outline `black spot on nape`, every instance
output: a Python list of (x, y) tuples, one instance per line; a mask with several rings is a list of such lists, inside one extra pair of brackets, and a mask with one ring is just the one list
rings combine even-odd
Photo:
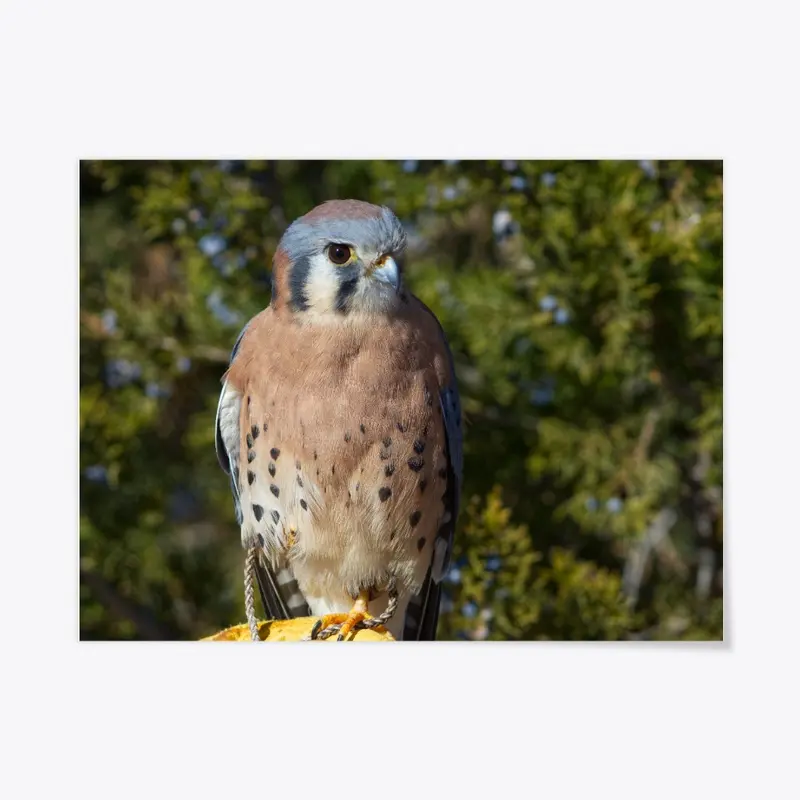
[(270, 484), (270, 490), (272, 494), (276, 497), (279, 497), (280, 491), (278, 487), (274, 484)]
[(272, 518), (273, 522), (277, 524), (278, 523), (280, 519), (280, 515), (278, 511), (274, 509), (271, 513)]
[(446, 467), (443, 467), (439, 469), (438, 473), (439, 477), (443, 479), (447, 477), (447, 471)]
[(332, 474), (335, 474), (335, 464), (332, 464), (331, 471)]
[(416, 510), (410, 514), (409, 519), (409, 523), (412, 528), (416, 527), (419, 522), (421, 518), (421, 510)]
[(304, 485), (302, 479), (300, 475), (297, 475), (296, 478), (298, 485), (302, 488)]
[(394, 473), (395, 469), (395, 465), (392, 463), (389, 464), (384, 467), (384, 472), (387, 478), (388, 477), (389, 477)]
[(271, 272), (270, 277), (270, 285), (271, 289), (270, 291), (271, 295), (270, 304), (274, 306), (277, 300), (279, 295), (274, 273), (275, 272)]
[(251, 427), (251, 431), (252, 437), (254, 440), (258, 438), (260, 431), (259, 426), (257, 425), (252, 425)]
[(273, 460), (277, 461), (279, 457), (280, 453), (280, 449), (274, 447), (270, 450), (270, 454), (273, 459)]
[(266, 433), (268, 430), (268, 423), (265, 421), (263, 424), (263, 431)]
[(420, 551), (424, 548), (426, 542), (426, 538), (424, 537), (420, 537), (417, 542), (417, 550)]
[(408, 466), (411, 470), (415, 472), (419, 472), (423, 468), (424, 464), (424, 459), (417, 457), (412, 457), (407, 462)]
[(363, 424), (360, 424), (360, 431), (363, 435), (366, 432), (365, 427)]
[(392, 444), (392, 440), (391, 437), (385, 437), (382, 441), (383, 444), (385, 448), (389, 448)]
[(313, 452), (313, 456), (314, 460), (317, 460), (318, 458), (318, 454), (316, 450), (316, 448)]
[(351, 434), (348, 432), (347, 431), (344, 435), (344, 441), (346, 442), (350, 442), (351, 438)]
[(427, 480), (423, 478), (423, 479), (420, 480), (419, 485), (420, 493), (424, 493), (426, 486), (427, 488)]
[(246, 437), (247, 446), (248, 448), (252, 448), (254, 443), (253, 437), (249, 432)]
[(381, 487), (378, 492), (379, 497), (381, 502), (385, 502), (391, 496), (392, 492), (389, 487)]
[(254, 472), (248, 470), (247, 473), (248, 485), (252, 485), (255, 480), (256, 477)]
[(398, 430), (402, 433), (405, 433), (407, 430), (407, 425), (401, 422), (398, 422), (397, 425)]
[(252, 507), (253, 513), (257, 521), (259, 521), (263, 518), (264, 510), (262, 506), (253, 503)]
[(246, 400), (247, 406), (248, 411), (249, 411), (251, 403), (251, 397), (248, 395)]
[(392, 541), (395, 539), (396, 535), (396, 530), (393, 530), (390, 535), (390, 541)]
[(292, 264), (289, 273), (290, 302), (292, 307), (295, 311), (306, 311), (309, 306), (309, 299), (307, 291), (308, 276), (310, 271), (310, 257), (302, 257)]
[(274, 477), (276, 473), (276, 466), (274, 462), (270, 462), (268, 466), (268, 470), (270, 475)]
[(380, 459), (382, 460), (386, 460), (390, 458), (391, 457), (391, 453), (387, 450), (381, 450), (379, 454)]
[(255, 460), (256, 455), (254, 450), (249, 450), (248, 453), (247, 459), (248, 463), (253, 463), (251, 462)]
[(342, 313), (346, 313), (351, 299), (357, 289), (359, 278), (358, 272), (356, 267), (351, 267), (337, 271), (337, 275), (343, 275), (340, 281), (334, 306), (336, 311)]
[(425, 444), (421, 439), (416, 439), (413, 444), (414, 451), (418, 454), (422, 454), (425, 448)]
[(301, 499), (300, 502), (300, 504), (303, 509), (303, 510), (307, 510), (308, 507), (305, 499)]
[(296, 469), (299, 470), (301, 469), (301, 464), (299, 460), (300, 459), (296, 460), (295, 465)]

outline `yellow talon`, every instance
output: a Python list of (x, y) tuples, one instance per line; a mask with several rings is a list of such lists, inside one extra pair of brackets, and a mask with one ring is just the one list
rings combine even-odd
[(369, 591), (360, 592), (350, 612), (346, 614), (342, 613), (327, 614), (322, 616), (315, 624), (311, 633), (311, 639), (315, 638), (319, 632), (335, 624), (341, 625), (336, 641), (343, 641), (350, 635), (359, 623), (373, 618), (366, 609), (369, 598)]

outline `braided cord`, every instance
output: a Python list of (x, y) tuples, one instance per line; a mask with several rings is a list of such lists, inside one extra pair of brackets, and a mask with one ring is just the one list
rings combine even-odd
[(245, 608), (247, 620), (250, 630), (252, 641), (260, 641), (257, 618), (255, 612), (254, 587), (255, 563), (257, 556), (257, 548), (253, 547), (248, 550), (245, 562), (244, 578), (245, 596)]

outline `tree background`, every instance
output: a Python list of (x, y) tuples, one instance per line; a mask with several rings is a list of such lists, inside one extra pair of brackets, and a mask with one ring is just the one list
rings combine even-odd
[(227, 483), (214, 454), (214, 418), (222, 374), (238, 330), (269, 302), (271, 257), (286, 225), (325, 199), (352, 197), (392, 206), (410, 233), (405, 275), (413, 291), (440, 317), (453, 350), (466, 420), (464, 496), (440, 624), (441, 639), (721, 639), (722, 633), (722, 162), (370, 161), (105, 161), (80, 164), (80, 634), (82, 639), (196, 639), (243, 620), (243, 556)]

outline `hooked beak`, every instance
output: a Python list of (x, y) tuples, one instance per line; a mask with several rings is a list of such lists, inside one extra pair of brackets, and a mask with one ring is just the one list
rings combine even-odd
[(386, 256), (376, 262), (371, 273), (371, 277), (379, 281), (389, 284), (394, 288), (396, 292), (399, 291), (400, 283), (400, 275), (398, 266), (394, 259), (390, 256)]

